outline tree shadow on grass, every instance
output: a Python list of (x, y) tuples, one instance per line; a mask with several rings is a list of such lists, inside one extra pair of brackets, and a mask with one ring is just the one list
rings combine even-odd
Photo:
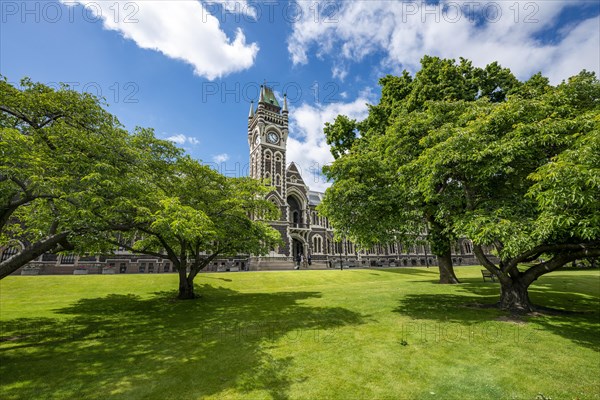
[(360, 315), (340, 307), (315, 307), (302, 304), (304, 300), (320, 297), (319, 292), (245, 293), (205, 285), (195, 289), (204, 296), (196, 301), (173, 301), (174, 293), (157, 293), (149, 299), (131, 295), (109, 295), (100, 298), (82, 299), (69, 306), (56, 310), (57, 318), (20, 319), (2, 322), (2, 335), (4, 341), (0, 343), (0, 374), (2, 381), (1, 398), (143, 398), (176, 399), (197, 398), (231, 392), (251, 397), (264, 396), (265, 390), (273, 399), (286, 399), (292, 384), (309, 378), (301, 376), (291, 377), (288, 371), (295, 361), (292, 356), (277, 358), (271, 354), (270, 348), (281, 347), (308, 340), (322, 340), (323, 332), (347, 325), (363, 323)]
[[(527, 323), (531, 322), (541, 329), (566, 338), (580, 345), (596, 350), (600, 348), (600, 299), (597, 290), (578, 292), (576, 284), (570, 287), (556, 279), (548, 277), (543, 283), (538, 282), (531, 286), (529, 291), (531, 300), (536, 304), (559, 309), (577, 311), (569, 314), (534, 314), (516, 320), (507, 312), (494, 308), (482, 308), (477, 305), (491, 305), (498, 302), (500, 294), (499, 284), (494, 284), (479, 282), (475, 279), (466, 279), (459, 285), (452, 285), (453, 294), (430, 294), (406, 295), (400, 301), (399, 305), (394, 311), (418, 321), (420, 320), (451, 325), (476, 327), (481, 326), (486, 330), (485, 323), (503, 321)], [(514, 339), (514, 331), (506, 339)], [(415, 331), (415, 326), (411, 326), (411, 330)], [(495, 333), (501, 332), (495, 329)]]

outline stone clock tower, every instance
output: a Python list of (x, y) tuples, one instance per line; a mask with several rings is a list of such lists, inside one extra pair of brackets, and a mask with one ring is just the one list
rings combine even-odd
[(250, 177), (261, 180), (271, 188), (266, 198), (279, 208), (281, 212), (279, 220), (268, 221), (269, 225), (280, 233), (283, 240), (282, 245), (272, 249), (267, 255), (251, 257), (249, 261), (252, 269), (290, 269), (299, 265), (295, 262), (299, 259), (305, 260), (312, 259), (311, 267), (325, 267), (329, 248), (332, 242), (333, 232), (323, 218), (317, 215), (316, 207), (322, 198), (323, 193), (311, 192), (302, 177), (297, 165), (292, 162), (287, 166), (286, 153), (288, 138), (288, 116), (287, 97), (283, 96), (283, 106), (280, 105), (271, 88), (263, 85), (260, 90), (258, 105), (251, 104), (248, 119), (248, 141), (250, 153)]
[(269, 182), (280, 204), (285, 204), (286, 192), (286, 146), (288, 138), (288, 117), (287, 100), (284, 94), (283, 109), (279, 104), (271, 88), (261, 85), (260, 94), (256, 110), (252, 101), (248, 119), (248, 141), (250, 149), (250, 176), (256, 179), (261, 179)]

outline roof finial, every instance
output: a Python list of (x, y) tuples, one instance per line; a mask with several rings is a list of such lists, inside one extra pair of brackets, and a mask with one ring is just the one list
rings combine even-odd
[(250, 105), (250, 109), (248, 118), (253, 118), (254, 116), (254, 111), (253, 100), (252, 100)]
[(282, 112), (284, 113), (288, 113), (287, 98), (287, 94), (284, 93), (283, 103), (283, 107)]
[(259, 102), (259, 103), (264, 102), (264, 85), (261, 85), (260, 89)]

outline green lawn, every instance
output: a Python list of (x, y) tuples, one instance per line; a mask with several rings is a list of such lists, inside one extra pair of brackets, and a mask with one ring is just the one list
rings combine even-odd
[(454, 286), (436, 284), (437, 268), (309, 271), (204, 274), (197, 277), (197, 290), (204, 298), (194, 301), (172, 301), (178, 278), (174, 275), (62, 276), (10, 277), (0, 281), (0, 378), (2, 399), (119, 399), (232, 399), (236, 398), (313, 399), (532, 399), (545, 397), (555, 399), (600, 399), (600, 275), (598, 271), (557, 272), (541, 278), (531, 290), (532, 300), (538, 304), (587, 312), (571, 315), (529, 317), (517, 324), (498, 310), (468, 307), (464, 304), (494, 302), (498, 296), (498, 284), (481, 282), (480, 267), (459, 267), (456, 272), (463, 284)]

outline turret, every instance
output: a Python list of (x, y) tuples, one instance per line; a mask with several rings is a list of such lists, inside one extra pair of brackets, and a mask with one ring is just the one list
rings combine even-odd
[(283, 102), (283, 106), (282, 113), (284, 114), (288, 114), (287, 97), (287, 96), (288, 95), (284, 94)]

